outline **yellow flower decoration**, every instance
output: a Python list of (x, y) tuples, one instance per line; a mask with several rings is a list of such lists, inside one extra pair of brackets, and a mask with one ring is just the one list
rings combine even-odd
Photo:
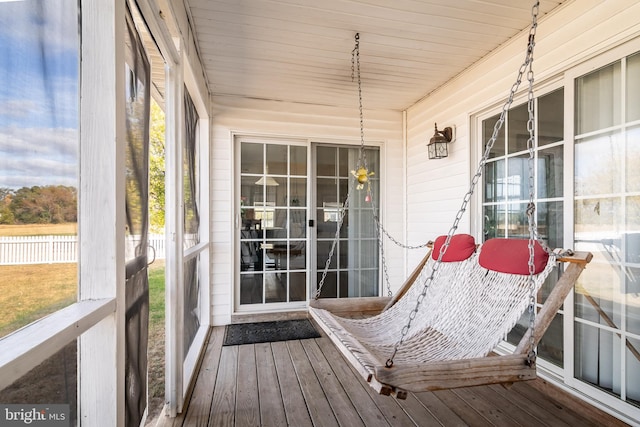
[(363, 166), (361, 166), (356, 170), (352, 170), (351, 172), (358, 182), (358, 184), (356, 188), (359, 190), (363, 189), (365, 184), (368, 182), (370, 176), (374, 175), (376, 173), (372, 172), (374, 171), (370, 172)]

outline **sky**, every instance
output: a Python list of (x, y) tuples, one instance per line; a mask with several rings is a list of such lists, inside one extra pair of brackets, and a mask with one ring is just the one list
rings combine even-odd
[(77, 187), (78, 153), (78, 58), (79, 54), (77, 0), (24, 0), (12, 1), (0, 0), (0, 188), (18, 189), (25, 186), (64, 185)]

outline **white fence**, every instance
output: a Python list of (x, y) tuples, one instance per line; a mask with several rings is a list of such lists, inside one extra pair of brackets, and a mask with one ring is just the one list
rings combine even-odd
[[(42, 264), (55, 263), (70, 263), (77, 262), (77, 236), (70, 236), (50, 235), (48, 236), (0, 236), (0, 265)], [(155, 258), (160, 259), (165, 258), (165, 239), (164, 235), (149, 235), (149, 245), (155, 249)], [(150, 250), (149, 257), (153, 258), (153, 250)]]

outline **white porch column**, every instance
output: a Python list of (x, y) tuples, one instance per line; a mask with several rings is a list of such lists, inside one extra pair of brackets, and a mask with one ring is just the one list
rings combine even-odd
[(124, 294), (125, 278), (124, 243), (125, 211), (125, 119), (124, 56), (125, 0), (81, 0), (81, 55), (80, 149), (79, 234), (79, 299), (116, 298), (116, 312), (79, 337), (78, 384), (79, 407), (78, 420), (81, 426), (123, 426), (125, 417), (125, 389), (124, 336), (125, 314)]

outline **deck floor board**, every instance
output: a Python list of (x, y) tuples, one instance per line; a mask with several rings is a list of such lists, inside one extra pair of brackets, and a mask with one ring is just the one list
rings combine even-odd
[(255, 345), (258, 386), (258, 395), (260, 398), (260, 424), (266, 427), (279, 427), (287, 424), (287, 420), (275, 363), (272, 350), (270, 343), (261, 343)]
[(605, 418), (607, 426), (625, 426), (622, 422), (593, 408), (585, 412), (580, 409), (584, 403), (575, 400), (564, 405), (542, 391), (548, 390), (527, 382), (517, 383), (507, 389), (498, 385), (494, 385), (408, 394), (406, 401), (378, 395), (362, 378), (324, 334), (321, 338), (234, 346), (221, 346), (224, 327), (214, 327), (207, 343), (194, 387), (188, 398), (184, 411), (175, 418), (161, 417), (158, 426), (284, 426), (309, 427), (314, 426), (447, 426), (535, 426), (544, 425), (563, 426), (598, 426)]

